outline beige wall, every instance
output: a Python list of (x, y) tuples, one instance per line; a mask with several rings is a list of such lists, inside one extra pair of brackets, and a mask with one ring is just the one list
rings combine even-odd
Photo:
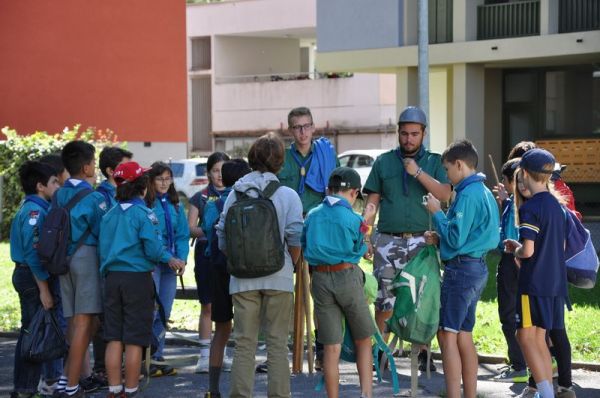
[(271, 38), (216, 36), (214, 40), (213, 58), (214, 62), (213, 68), (216, 79), (223, 76), (255, 75), (268, 74), (293, 73), (300, 73), (300, 48), (298, 39)]
[(430, 150), (438, 153), (442, 153), (448, 145), (448, 129), (447, 125), (448, 117), (448, 94), (448, 74), (446, 69), (440, 69), (432, 70), (429, 75), (429, 94), (430, 104), (429, 126), (428, 130), (430, 139)]
[(337, 140), (338, 144), (336, 148), (337, 152), (340, 153), (348, 150), (359, 149), (390, 149), (394, 148), (398, 145), (397, 136), (394, 126), (391, 126), (389, 132), (377, 135), (371, 134), (364, 134), (342, 135), (338, 136)]
[(127, 149), (134, 154), (134, 160), (144, 167), (149, 167), (154, 161), (164, 161), (187, 158), (188, 156), (186, 143), (168, 142), (152, 142), (151, 147), (145, 147), (143, 142), (139, 142), (127, 142)]

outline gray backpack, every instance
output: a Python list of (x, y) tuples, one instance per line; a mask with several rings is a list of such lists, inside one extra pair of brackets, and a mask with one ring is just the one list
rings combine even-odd
[[(255, 188), (251, 188), (244, 192), (235, 191), (237, 200), (228, 210), (225, 221), (225, 228), (227, 259), (227, 272), (238, 278), (255, 278), (270, 275), (282, 269), (284, 262), (284, 245), (281, 239), (277, 214), (274, 206), (270, 198), (281, 185), (278, 181), (271, 181), (263, 191)], [(258, 193), (258, 197), (254, 198), (247, 194), (252, 190)]]

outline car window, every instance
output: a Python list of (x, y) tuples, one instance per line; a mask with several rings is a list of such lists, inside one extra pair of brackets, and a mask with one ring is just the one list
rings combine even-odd
[(174, 179), (175, 178), (182, 177), (183, 175), (184, 168), (184, 164), (183, 163), (171, 162), (169, 165), (172, 171)]
[(206, 175), (206, 164), (197, 164), (195, 167), (196, 172), (196, 176), (202, 176)]
[(355, 168), (356, 167), (371, 167), (373, 163), (373, 158), (369, 157), (371, 156), (363, 155), (359, 155), (356, 160)]
[(353, 160), (354, 156), (352, 155), (346, 155), (339, 158), (340, 166), (343, 167), (352, 167)]

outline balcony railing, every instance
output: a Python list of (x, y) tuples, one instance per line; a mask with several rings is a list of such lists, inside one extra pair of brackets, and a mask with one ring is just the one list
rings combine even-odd
[(531, 0), (498, 4), (482, 5), (478, 6), (477, 15), (477, 39), (482, 40), (524, 36), (539, 35), (540, 31), (540, 0)]
[(583, 31), (594, 30), (600, 29), (600, 0), (560, 0), (559, 5), (559, 32), (563, 33)]
[(453, 0), (429, 0), (429, 43), (431, 44), (452, 42), (453, 38)]
[(327, 73), (313, 72), (301, 72), (297, 73), (290, 73), (268, 74), (247, 75), (225, 76), (217, 76), (215, 79), (215, 84), (244, 83), (271, 82), (301, 80), (331, 79), (352, 77), (354, 73), (342, 72), (331, 72)]

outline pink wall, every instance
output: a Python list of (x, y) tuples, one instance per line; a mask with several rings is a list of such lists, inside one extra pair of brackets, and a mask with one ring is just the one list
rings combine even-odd
[(0, 126), (10, 126), (25, 134), (39, 130), (56, 132), (76, 123), (115, 131), (120, 140), (187, 142), (186, 30), (185, 0), (19, 0), (0, 2)]

